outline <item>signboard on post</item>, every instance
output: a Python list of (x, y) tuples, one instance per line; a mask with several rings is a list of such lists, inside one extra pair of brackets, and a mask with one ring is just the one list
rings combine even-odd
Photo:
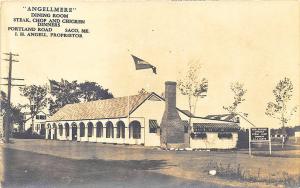
[(269, 141), (270, 137), (269, 139), (269, 129), (267, 128), (251, 128), (251, 140), (252, 142), (259, 141)]
[(249, 154), (251, 157), (251, 142), (269, 142), (269, 152), (271, 156), (271, 138), (270, 129), (268, 128), (250, 128), (249, 133)]

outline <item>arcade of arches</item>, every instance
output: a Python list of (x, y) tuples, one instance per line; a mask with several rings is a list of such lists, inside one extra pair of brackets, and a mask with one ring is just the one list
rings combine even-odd
[(111, 121), (96, 121), (98, 122), (93, 121), (67, 122), (62, 122), (48, 123), (46, 129), (46, 139), (69, 140), (78, 141), (101, 142), (112, 143), (135, 144), (143, 144), (143, 131), (144, 127), (142, 127), (140, 121), (136, 120), (131, 121), (127, 127), (123, 120), (119, 120), (114, 123)]

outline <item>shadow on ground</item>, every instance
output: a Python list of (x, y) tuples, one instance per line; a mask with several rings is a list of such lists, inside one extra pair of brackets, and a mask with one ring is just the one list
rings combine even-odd
[(4, 180), (3, 187), (12, 187), (16, 188), (23, 187), (33, 188), (71, 187), (90, 187), (88, 188), (98, 187), (161, 187), (218, 187), (215, 185), (207, 184), (200, 182), (187, 180), (183, 178), (178, 178), (148, 171), (151, 170), (157, 170), (168, 167), (166, 161), (162, 160), (103, 160), (99, 159), (85, 160), (80, 160), (65, 158), (19, 150), (14, 149), (4, 148), (3, 153), (5, 167), (4, 168)]

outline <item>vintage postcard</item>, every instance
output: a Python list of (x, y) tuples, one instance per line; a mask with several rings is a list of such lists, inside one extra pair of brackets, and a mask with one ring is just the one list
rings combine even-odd
[(0, 6), (0, 93), (1, 110), (0, 115), (0, 187), (15, 188), (62, 188), (66, 187), (87, 188), (125, 188), (156, 187), (163, 188), (262, 187), (300, 187), (300, 16), (300, 1), (188, 1), (176, 0), (164, 1), (110, 0), (20, 1), (10, 1), (2, 0)]

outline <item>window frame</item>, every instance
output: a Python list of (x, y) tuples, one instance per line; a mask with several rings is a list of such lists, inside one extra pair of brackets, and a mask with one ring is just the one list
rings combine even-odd
[(157, 124), (157, 120), (153, 119), (149, 119), (149, 133), (157, 133), (158, 131), (158, 127), (154, 128), (150, 127), (150, 121), (156, 121)]
[(218, 138), (221, 139), (232, 139), (233, 137), (233, 136), (232, 132), (218, 132)]

